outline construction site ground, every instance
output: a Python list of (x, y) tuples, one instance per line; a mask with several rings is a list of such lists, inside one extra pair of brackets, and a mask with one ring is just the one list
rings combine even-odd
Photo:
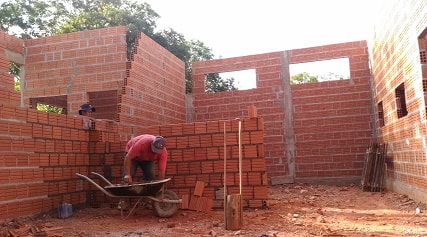
[(113, 237), (124, 236), (128, 237), (187, 236), (252, 236), (256, 237), (309, 236), (427, 236), (427, 213), (426, 204), (414, 201), (403, 195), (388, 191), (378, 192), (363, 191), (359, 185), (335, 186), (300, 184), (278, 185), (269, 188), (269, 198), (265, 209), (244, 209), (242, 227), (237, 230), (226, 230), (224, 210), (213, 210), (209, 213), (186, 210), (179, 210), (175, 216), (168, 218), (159, 218), (148, 208), (141, 207), (132, 215), (128, 217), (113, 205), (103, 205), (98, 208), (87, 208), (73, 211), (73, 215), (65, 219), (59, 219), (54, 213), (36, 218), (16, 219), (8, 220), (1, 225), (0, 237), (7, 236), (31, 236), (96, 237), (100, 236)]

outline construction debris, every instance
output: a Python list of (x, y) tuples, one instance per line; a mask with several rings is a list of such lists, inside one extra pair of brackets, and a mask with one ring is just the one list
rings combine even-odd
[(0, 237), (62, 237), (63, 235), (56, 232), (56, 231), (61, 230), (65, 227), (49, 227), (46, 225), (33, 225), (23, 224), (22, 222), (14, 220), (12, 220), (7, 223), (3, 224), (3, 227), (1, 227), (0, 232)]

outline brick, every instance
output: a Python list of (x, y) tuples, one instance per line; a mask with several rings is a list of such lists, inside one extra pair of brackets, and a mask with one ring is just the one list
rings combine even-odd
[(212, 135), (210, 134), (206, 134), (208, 135), (201, 135), (200, 138), (200, 146), (203, 147), (208, 147), (206, 148), (212, 147), (213, 144), (212, 139)]
[(249, 105), (248, 108), (248, 117), (251, 118), (256, 118), (257, 116), (257, 110), (255, 105)]
[(253, 171), (266, 171), (266, 163), (265, 159), (252, 159), (251, 161), (251, 165), (250, 170)]
[(205, 212), (204, 211), (206, 208), (207, 203), (208, 199), (209, 198), (204, 197), (200, 197), (197, 204), (197, 211), (201, 212)]
[(205, 185), (206, 184), (202, 181), (197, 181), (195, 185), (193, 195), (201, 197), (203, 194), (204, 189)]
[(197, 211), (198, 207), (198, 205), (200, 197), (192, 195), (190, 198), (189, 206), (188, 209), (191, 210)]
[(208, 158), (207, 151), (208, 153), (207, 148), (199, 148), (194, 150), (194, 156), (195, 160), (207, 160)]
[(216, 147), (209, 147), (206, 149), (207, 153), (207, 157), (209, 160), (214, 159), (221, 159), (223, 160), (224, 158), (224, 154), (222, 153), (220, 153), (220, 148)]
[(242, 125), (242, 129), (245, 131), (258, 130), (258, 120), (256, 119), (244, 119)]
[(199, 147), (201, 146), (200, 141), (200, 137), (198, 136), (190, 136), (192, 135), (188, 136), (188, 147)]
[(180, 149), (187, 148), (189, 144), (188, 141), (188, 137), (180, 136), (181, 137), (176, 137), (177, 141), (176, 139), (177, 146), (176, 147)]
[(260, 144), (264, 143), (264, 132), (260, 131), (255, 131), (257, 132), (250, 132), (250, 134), (251, 135), (247, 136), (247, 140), (250, 136), (250, 144)]
[(202, 163), (200, 162), (192, 162), (190, 163), (189, 164), (189, 168), (191, 173), (194, 174), (201, 174), (202, 172)]
[(186, 135), (190, 135), (195, 134), (195, 125), (192, 123), (188, 123), (181, 125), (183, 126), (182, 129), (182, 134)]
[(176, 124), (178, 125), (173, 125), (171, 128), (171, 136), (176, 136), (183, 135), (183, 126), (180, 124)]
[(203, 134), (207, 132), (207, 126), (206, 122), (195, 122), (194, 124), (195, 130), (195, 134)]
[(206, 121), (207, 133), (216, 133), (220, 132), (219, 125), (219, 121), (208, 121), (207, 123)]
[(183, 194), (181, 197), (182, 200), (181, 207), (179, 208), (184, 209), (189, 209), (189, 205), (190, 195), (186, 194)]
[(222, 134), (212, 134), (212, 146), (216, 147), (219, 146), (224, 146), (224, 135)]
[(205, 202), (204, 208), (203, 208), (202, 212), (209, 214), (212, 212), (212, 208), (213, 206), (214, 200), (210, 198), (207, 198)]
[(210, 174), (214, 172), (214, 165), (213, 161), (204, 161), (202, 164), (202, 173), (205, 174)]

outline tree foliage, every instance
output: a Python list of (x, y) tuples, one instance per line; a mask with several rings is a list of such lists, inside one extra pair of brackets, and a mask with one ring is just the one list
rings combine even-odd
[(21, 69), (19, 65), (13, 62), (10, 62), (9, 65), (9, 73), (13, 75), (14, 75), (14, 87), (15, 91), (20, 91), (20, 73)]
[(237, 89), (234, 85), (235, 79), (233, 78), (234, 77), (222, 79), (218, 73), (211, 73), (206, 75), (205, 82), (205, 88), (206, 86), (205, 92), (208, 93), (213, 93), (217, 92), (233, 90), (237, 90)]
[(318, 82), (317, 76), (313, 76), (306, 72), (302, 72), (291, 76), (291, 84), (298, 84), (307, 83)]
[[(0, 22), (2, 30), (18, 36), (22, 38), (34, 38), (56, 34), (60, 34), (120, 25), (127, 26), (127, 51), (129, 59), (139, 32), (143, 32), (180, 59), (185, 62), (186, 88), (187, 94), (192, 92), (192, 76), (191, 64), (195, 61), (208, 60), (213, 58), (212, 50), (201, 42), (197, 40), (186, 40), (184, 36), (172, 29), (155, 32), (156, 26), (156, 22), (160, 16), (153, 10), (149, 4), (140, 2), (135, 0), (64, 0), (60, 1), (54, 0), (8, 0), (0, 5)], [(223, 85), (218, 87), (207, 89), (215, 91), (219, 89), (226, 90), (234, 89), (234, 80), (228, 79), (224, 79), (216, 77), (208, 77), (209, 82), (206, 86), (215, 85)]]
[(15, 0), (2, 3), (0, 9), (0, 23), (2, 31), (8, 32), (18, 36), (24, 39), (42, 37), (40, 36), (50, 35), (55, 29), (54, 23), (58, 21), (58, 18), (61, 18), (57, 11), (53, 2), (48, 0), (44, 1), (20, 0)]
[(38, 103), (37, 106), (37, 110), (42, 111), (54, 113), (61, 114), (63, 113), (63, 108), (62, 108), (52, 105)]
[(72, 7), (69, 13), (70, 17), (63, 22), (58, 28), (55, 33), (60, 34), (86, 30), (89, 30), (115, 26), (127, 26), (127, 49), (128, 57), (129, 59), (139, 32), (142, 32), (152, 38), (156, 25), (155, 23), (159, 16), (151, 7), (148, 3), (143, 3), (141, 4), (127, 0), (66, 0), (67, 4), (72, 6)]

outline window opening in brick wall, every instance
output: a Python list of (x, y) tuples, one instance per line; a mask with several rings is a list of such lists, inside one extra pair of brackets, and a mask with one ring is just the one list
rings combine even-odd
[(21, 90), (20, 88), (21, 84), (20, 81), (21, 65), (20, 65), (16, 63), (11, 61), (9, 64), (9, 73), (13, 75), (14, 75), (14, 89), (15, 91), (19, 91)]
[(224, 91), (241, 90), (245, 90), (252, 89), (256, 88), (256, 69), (246, 69), (248, 70), (243, 70), (227, 72), (215, 73), (210, 73), (205, 75), (205, 93), (212, 93)]
[(378, 103), (377, 108), (378, 114), (378, 118), (379, 126), (382, 127), (385, 125), (384, 120), (383, 102), (382, 101)]
[(39, 111), (52, 112), (50, 113), (65, 114), (67, 109), (59, 107), (52, 105), (47, 104), (37, 103), (37, 110)]
[(289, 69), (290, 67), (291, 84), (297, 84), (317, 82), (336, 80), (342, 80), (350, 78), (350, 73), (349, 58), (338, 58), (336, 59), (324, 60), (293, 64), (290, 64)]
[(30, 98), (30, 108), (35, 109), (39, 111), (43, 111), (48, 112), (60, 114), (67, 114), (67, 98), (64, 94), (63, 96), (40, 97), (34, 98)]
[(219, 73), (220, 77), (223, 78), (234, 78), (234, 81), (236, 86), (238, 90), (243, 90), (252, 89), (256, 88), (256, 70), (254, 69), (246, 69), (248, 70), (244, 70), (236, 71)]
[(397, 114), (398, 118), (401, 118), (407, 115), (408, 113), (406, 105), (405, 92), (404, 84), (402, 83), (395, 89), (396, 105)]
[(427, 114), (427, 51), (427, 28), (425, 28), (423, 32), (418, 38), (419, 51), (422, 75), (422, 84), (424, 96), (425, 113)]

